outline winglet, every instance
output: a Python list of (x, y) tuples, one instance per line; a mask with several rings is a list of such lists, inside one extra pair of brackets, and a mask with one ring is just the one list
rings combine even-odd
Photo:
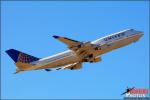
[(57, 39), (58, 38), (60, 37), (55, 35), (53, 37)]

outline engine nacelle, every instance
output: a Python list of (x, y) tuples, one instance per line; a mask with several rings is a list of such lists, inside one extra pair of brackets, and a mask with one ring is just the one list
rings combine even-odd
[(100, 62), (102, 60), (101, 57), (96, 57), (91, 61), (89, 62)]

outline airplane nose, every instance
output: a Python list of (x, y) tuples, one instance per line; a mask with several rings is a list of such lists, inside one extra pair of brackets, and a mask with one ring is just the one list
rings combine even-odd
[(145, 34), (142, 32), (140, 33), (139, 33), (141, 37)]
[(140, 36), (141, 37), (145, 34), (141, 31), (138, 31), (138, 33)]

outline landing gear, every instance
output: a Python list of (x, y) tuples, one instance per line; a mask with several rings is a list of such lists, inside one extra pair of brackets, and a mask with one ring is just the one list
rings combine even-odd
[(84, 62), (92, 62), (90, 63), (94, 62), (90, 59), (92, 59), (94, 55), (92, 54), (89, 55), (82, 60)]
[(81, 48), (82, 45), (81, 44), (76, 47)]
[(85, 62), (88, 62), (88, 59), (84, 59), (81, 61)]
[(90, 53), (89, 58), (93, 58), (93, 54), (91, 54)]
[(53, 71), (50, 69), (45, 69), (45, 71)]
[(58, 68), (55, 70), (60, 70), (62, 68)]
[(96, 47), (95, 50), (98, 50), (98, 47)]
[(72, 70), (74, 70), (74, 67), (69, 68)]

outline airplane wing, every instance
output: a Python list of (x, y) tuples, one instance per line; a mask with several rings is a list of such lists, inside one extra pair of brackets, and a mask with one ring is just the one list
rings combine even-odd
[(125, 92), (120, 95), (123, 95), (127, 93), (128, 92)]
[[(82, 67), (81, 62), (77, 62), (75, 63), (69, 64), (63, 67), (60, 67), (56, 69), (55, 70), (60, 70), (67, 69), (76, 70), (81, 68)], [(55, 71), (51, 69), (50, 69), (44, 69), (47, 71)]]
[(83, 43), (72, 39), (70, 39), (65, 37), (57, 36), (52, 36), (56, 39), (57, 39), (62, 42), (66, 44), (67, 46), (68, 44), (68, 47), (71, 47), (69, 48), (80, 45), (81, 44)]
[(89, 42), (81, 42), (74, 40), (64, 37), (58, 36), (53, 36), (53, 37), (66, 44), (67, 46), (68, 44), (68, 48), (74, 51), (78, 56), (80, 60), (80, 61), (84, 61), (85, 57), (87, 60), (88, 61), (95, 60), (93, 59), (97, 56), (92, 52), (95, 52), (96, 45), (95, 45), (88, 41)]

